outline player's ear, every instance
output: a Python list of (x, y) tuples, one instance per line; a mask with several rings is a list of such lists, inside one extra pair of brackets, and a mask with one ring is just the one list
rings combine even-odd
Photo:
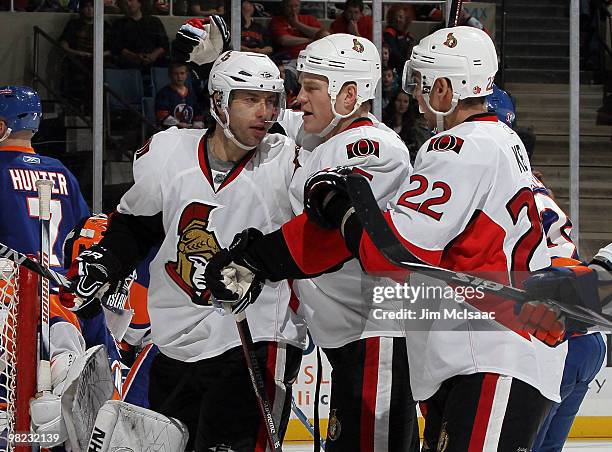
[(351, 112), (354, 107), (357, 100), (357, 87), (355, 83), (346, 83), (342, 88), (340, 93), (343, 105), (347, 112)]
[(445, 78), (438, 78), (435, 82), (432, 90), (432, 94), (433, 94), (441, 100), (447, 98), (452, 99), (453, 92), (452, 91), (452, 86), (449, 80)]

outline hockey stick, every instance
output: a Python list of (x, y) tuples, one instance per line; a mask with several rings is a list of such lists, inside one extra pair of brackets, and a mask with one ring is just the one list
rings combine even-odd
[[(415, 257), (409, 250), (405, 248), (387, 223), (379, 208), (367, 179), (356, 173), (347, 176), (347, 189), (353, 206), (365, 230), (378, 250), (393, 264), (399, 267), (418, 272), (427, 276), (450, 283), (470, 286), (501, 297), (521, 303), (531, 301), (524, 290), (519, 289), (472, 275), (414, 262)], [(612, 316), (595, 312), (582, 306), (565, 304), (555, 300), (548, 299), (542, 300), (556, 307), (569, 318), (608, 329), (612, 328)]]
[[(308, 418), (305, 414), (297, 405), (293, 397), (292, 396), (291, 404), (291, 408), (295, 415), (302, 424), (311, 435), (316, 439), (316, 435), (314, 427), (310, 422)], [(325, 450), (325, 441), (322, 438), (320, 441), (321, 450)]]
[[(234, 315), (235, 320), (241, 341), (242, 348), (249, 374), (253, 390), (256, 397), (261, 415), (266, 428), (268, 442), (273, 452), (282, 452), (281, 443), (278, 435), (278, 431), (274, 422), (271, 406), (265, 391), (263, 376), (259, 367), (256, 356), (253, 350), (254, 345), (245, 312)], [(226, 309), (231, 309), (227, 306)]]
[[(49, 280), (46, 278), (39, 278), (40, 302), (41, 321), (40, 328), (40, 343), (37, 385), (38, 392), (47, 392), (51, 391), (50, 346), (50, 293)], [(36, 181), (36, 187), (38, 192), (39, 210), (40, 246), (40, 261), (42, 266), (48, 268), (50, 259), (50, 211), (51, 193), (53, 186), (53, 181), (40, 179)]]
[(71, 284), (64, 276), (42, 265), (38, 262), (0, 242), (0, 257), (6, 258), (17, 264), (22, 266), (53, 282), (55, 284), (63, 287), (69, 290), (71, 289)]
[[(73, 292), (73, 286), (71, 282), (61, 274), (43, 265), (35, 260), (30, 258), (26, 255), (15, 250), (4, 244), (0, 243), (0, 257), (8, 259), (15, 263), (28, 269), (52, 282), (56, 285), (62, 287), (68, 291)], [(101, 302), (105, 308), (115, 313), (122, 314), (123, 310), (113, 305)]]
[(463, 0), (447, 0), (447, 6), (449, 10), (448, 21), (448, 27), (456, 27), (462, 14), (462, 6)]

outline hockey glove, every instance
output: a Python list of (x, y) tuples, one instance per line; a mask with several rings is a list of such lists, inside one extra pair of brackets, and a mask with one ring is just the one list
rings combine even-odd
[(263, 288), (263, 280), (257, 267), (248, 254), (247, 249), (249, 245), (263, 236), (262, 232), (254, 228), (249, 228), (237, 234), (228, 249), (224, 249), (215, 254), (206, 266), (205, 275), (206, 286), (211, 292), (213, 303), (217, 305), (228, 303), (232, 305), (232, 313), (237, 314), (245, 310), (247, 306), (255, 301)]
[(519, 321), (522, 325), (522, 329), (528, 332), (547, 345), (553, 347), (563, 342), (565, 335), (565, 322), (564, 317), (560, 315), (558, 308), (544, 302), (528, 302), (521, 305), (518, 317)]
[(116, 274), (120, 267), (120, 263), (112, 253), (103, 247), (96, 244), (81, 253), (73, 262), (66, 276), (73, 284), (72, 289), (72, 293), (63, 288), (60, 288), (60, 300), (62, 304), (70, 310), (78, 312), (83, 309), (91, 309), (93, 304), (99, 307), (100, 299), (108, 287), (108, 284), (117, 279)]
[(347, 214), (351, 208), (351, 203), (347, 192), (346, 181), (346, 177), (352, 173), (352, 168), (341, 166), (322, 170), (315, 173), (307, 179), (304, 189), (304, 201), (305, 211), (309, 220), (326, 229), (336, 229), (340, 227)]
[(184, 62), (192, 62), (197, 65), (201, 65), (213, 62), (225, 50), (229, 49), (230, 45), (230, 35), (229, 30), (223, 18), (217, 15), (212, 15), (208, 17), (189, 19), (186, 23), (182, 25), (176, 35), (176, 39), (173, 45), (172, 51), (174, 60)]

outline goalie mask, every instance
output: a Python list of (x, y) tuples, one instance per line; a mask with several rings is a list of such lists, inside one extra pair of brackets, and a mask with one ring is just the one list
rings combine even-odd
[[(120, 280), (112, 281), (101, 294), (100, 302), (106, 310), (105, 315), (107, 326), (115, 338), (119, 341), (123, 338), (133, 314), (129, 300), (130, 288), (137, 276), (134, 270), (130, 275)], [(67, 235), (63, 245), (63, 261), (65, 269), (69, 269), (72, 263), (80, 253), (101, 241), (108, 227), (108, 217), (103, 214), (97, 214), (80, 221)], [(83, 315), (88, 315), (84, 312), (78, 311)]]
[[(458, 27), (441, 29), (424, 38), (414, 47), (410, 58), (405, 64), (402, 80), (402, 88), (411, 96), (420, 91), (429, 110), (436, 115), (437, 131), (440, 132), (444, 130), (443, 118), (454, 112), (459, 100), (474, 97), (483, 97), (493, 93), (493, 81), (498, 68), (497, 55), (493, 42), (486, 32), (472, 27), (462, 26)], [(430, 103), (430, 94), (435, 82), (438, 78), (445, 78), (450, 81), (453, 93), (450, 109), (444, 113), (433, 109)], [(420, 73), (420, 81), (415, 75)]]
[[(324, 137), (336, 127), (340, 120), (349, 117), (357, 111), (363, 102), (374, 98), (376, 87), (381, 77), (381, 61), (378, 51), (372, 42), (364, 38), (342, 33), (338, 33), (320, 39), (308, 45), (298, 56), (297, 71), (323, 76), (328, 80), (328, 92), (334, 117), (330, 123), (317, 135)], [(335, 105), (337, 96), (344, 85), (350, 81), (357, 85), (357, 101), (352, 111), (344, 116), (336, 112)]]
[[(283, 112), (285, 107), (285, 95), (284, 82), (276, 65), (265, 55), (249, 52), (227, 51), (220, 55), (215, 62), (211, 70), (208, 83), (208, 89), (211, 96), (211, 115), (223, 129), (226, 137), (243, 150), (251, 150), (256, 146), (248, 146), (240, 142), (231, 130), (231, 120), (229, 112), (232, 90), (249, 90), (269, 92), (277, 94), (276, 104), (272, 118), (266, 122), (270, 124), (276, 122)], [(222, 111), (226, 117), (224, 122), (220, 118), (216, 111)], [(215, 101), (214, 94), (219, 93), (220, 98)]]
[(81, 220), (67, 235), (63, 246), (64, 268), (68, 269), (76, 257), (83, 251), (98, 243), (102, 238), (107, 229), (108, 217), (103, 214), (99, 214)]

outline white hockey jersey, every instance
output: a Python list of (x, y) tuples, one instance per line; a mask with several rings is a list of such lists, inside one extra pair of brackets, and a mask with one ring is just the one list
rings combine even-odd
[[(416, 159), (414, 172), (393, 198), (386, 216), (391, 226), (403, 239), (405, 246), (423, 261), (446, 268), (474, 273), (493, 272), (499, 281), (508, 284), (514, 271), (536, 270), (550, 265), (546, 243), (531, 188), (531, 169), (524, 146), (516, 134), (490, 114), (474, 115), (469, 120), (431, 138), (420, 149)], [(511, 331), (490, 321), (489, 331), (475, 327), (476, 323), (466, 320), (453, 325), (460, 332), (440, 327), (434, 320), (424, 332), (407, 322), (406, 328), (412, 392), (416, 400), (425, 400), (436, 392), (442, 382), (455, 375), (490, 372), (513, 376), (535, 387), (547, 398), (559, 402), (559, 391), (565, 356), (564, 346), (551, 348), (524, 332)], [(360, 260), (368, 271), (397, 270), (379, 252), (365, 233), (360, 244)], [(513, 319), (512, 302), (497, 305), (509, 319)], [(416, 285), (427, 282), (424, 276), (411, 274), (411, 284)]]
[[(377, 279), (364, 273), (356, 259), (349, 259), (339, 271), (306, 280), (296, 280), (293, 284), (300, 301), (300, 312), (306, 319), (311, 336), (317, 345), (328, 348), (339, 347), (361, 338), (381, 336), (404, 336), (401, 322), (378, 321), (372, 317), (372, 300), (370, 289)], [(411, 167), (408, 150), (397, 134), (381, 123), (375, 123), (369, 118), (359, 118), (345, 130), (309, 152), (301, 152), (299, 158), (300, 167), (296, 171), (291, 184), (290, 194), (292, 207), (296, 215), (303, 212), (303, 190), (307, 177), (320, 170), (338, 166), (353, 167), (370, 179), (373, 190), (381, 208), (385, 206), (401, 182), (410, 176)], [(301, 246), (299, 236), (287, 237), (292, 254), (298, 253)], [(309, 259), (318, 259), (315, 249)], [(324, 254), (329, 250), (314, 247)]]
[[(153, 341), (166, 356), (183, 361), (194, 361), (218, 355), (240, 343), (233, 316), (220, 314), (210, 303), (203, 276), (204, 269), (211, 256), (224, 247), (228, 247), (237, 233), (248, 227), (254, 227), (265, 233), (277, 229), (292, 216), (288, 195), (288, 189), (293, 170), (295, 143), (282, 135), (268, 135), (256, 150), (251, 152), (224, 177), (211, 171), (206, 150), (206, 131), (171, 128), (154, 136), (149, 144), (137, 153), (134, 164), (134, 185), (122, 198), (117, 211), (125, 214), (150, 216), (162, 213), (165, 238), (151, 265), (148, 305)], [(246, 309), (254, 341), (277, 341), (303, 347), (305, 339), (305, 323), (290, 306), (291, 294), (287, 281), (266, 284), (256, 303)]]

